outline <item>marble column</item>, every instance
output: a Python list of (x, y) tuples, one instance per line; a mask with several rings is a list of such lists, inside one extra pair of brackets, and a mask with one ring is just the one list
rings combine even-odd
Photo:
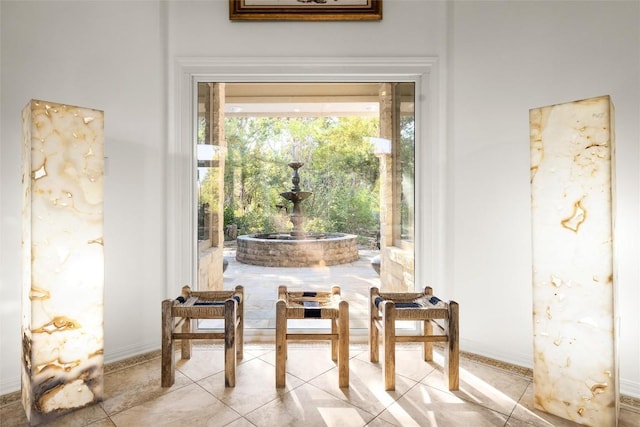
[(103, 204), (104, 138), (103, 111), (33, 100), (23, 110), (23, 163), (22, 167), (23, 207), (22, 233), (23, 237), (22, 356), (22, 401), (30, 425), (45, 423), (67, 412), (103, 400), (103, 293), (104, 277), (103, 254)]
[(533, 262), (534, 398), (538, 409), (587, 426), (617, 426), (619, 395), (614, 300), (613, 235), (613, 164), (614, 152), (613, 107), (608, 96), (538, 108), (530, 110), (531, 176)]

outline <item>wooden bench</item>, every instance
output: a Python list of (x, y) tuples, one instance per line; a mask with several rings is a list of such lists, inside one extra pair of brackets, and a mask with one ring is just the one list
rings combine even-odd
[[(349, 387), (349, 323), (348, 302), (341, 299), (340, 287), (333, 285), (331, 292), (321, 291), (288, 291), (286, 286), (279, 286), (278, 291), (278, 300), (276, 304), (276, 388), (285, 387), (286, 378), (287, 340), (331, 340), (331, 357), (333, 361), (337, 360), (339, 375), (339, 387)], [(331, 333), (310, 332), (306, 333), (288, 333), (288, 319), (331, 319)]]
[[(370, 358), (371, 362), (378, 363), (379, 355), (379, 330), (383, 336), (384, 354), (383, 373), (385, 390), (395, 390), (395, 346), (397, 342), (423, 342), (423, 356), (425, 361), (433, 361), (433, 342), (445, 342), (444, 351), (445, 364), (444, 368), (449, 390), (458, 390), (459, 384), (459, 305), (453, 301), (445, 302), (432, 295), (432, 288), (426, 287), (422, 293), (380, 292), (377, 287), (371, 287), (370, 292), (370, 332), (369, 336)], [(396, 324), (398, 320), (423, 322), (421, 335), (397, 335), (396, 330)]]
[[(236, 361), (243, 358), (244, 306), (243, 286), (236, 286), (235, 290), (209, 291), (191, 291), (190, 286), (184, 286), (180, 297), (173, 300), (169, 299), (162, 301), (162, 340), (161, 383), (162, 387), (169, 387), (175, 383), (175, 340), (181, 339), (181, 359), (190, 359), (192, 347), (191, 339), (223, 339), (225, 351), (225, 387), (235, 387)], [(192, 332), (192, 319), (224, 319), (224, 332), (207, 331), (203, 332)], [(180, 332), (176, 331), (181, 328)]]

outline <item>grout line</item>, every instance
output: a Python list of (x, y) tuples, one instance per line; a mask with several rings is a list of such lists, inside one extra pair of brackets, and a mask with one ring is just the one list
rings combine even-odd
[[(460, 356), (472, 361), (488, 366), (496, 368), (531, 379), (533, 378), (533, 373), (532, 369), (523, 367), (472, 353), (464, 352), (460, 352)], [(104, 375), (115, 372), (155, 359), (160, 358), (161, 354), (160, 350), (156, 350), (113, 362), (104, 364)], [(630, 396), (620, 395), (620, 404), (621, 408), (640, 414), (640, 398), (635, 398)], [(21, 391), (14, 391), (0, 396), (0, 407), (15, 403), (21, 399)], [(326, 344), (323, 342), (297, 343), (293, 342), (288, 345), (292, 348), (325, 348)], [(202, 340), (200, 343), (194, 343), (194, 350), (198, 347), (205, 347), (222, 348), (222, 344), (218, 344), (213, 341)], [(358, 349), (363, 351), (369, 346), (366, 344), (351, 344), (350, 348)], [(273, 343), (258, 343), (255, 347), (262, 349), (271, 348)], [(245, 343), (245, 349), (250, 349), (252, 343)], [(177, 344), (176, 349), (181, 348)], [(435, 345), (437, 349), (441, 345)]]

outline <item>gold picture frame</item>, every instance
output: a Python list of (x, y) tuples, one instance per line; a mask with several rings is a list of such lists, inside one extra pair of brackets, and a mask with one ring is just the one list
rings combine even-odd
[(382, 20), (382, 0), (229, 0), (229, 19), (233, 21), (365, 21)]

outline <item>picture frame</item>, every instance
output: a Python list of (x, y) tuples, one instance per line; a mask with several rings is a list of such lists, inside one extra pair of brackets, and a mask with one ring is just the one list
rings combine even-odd
[(382, 0), (229, 0), (229, 20), (234, 21), (374, 21), (382, 19)]

